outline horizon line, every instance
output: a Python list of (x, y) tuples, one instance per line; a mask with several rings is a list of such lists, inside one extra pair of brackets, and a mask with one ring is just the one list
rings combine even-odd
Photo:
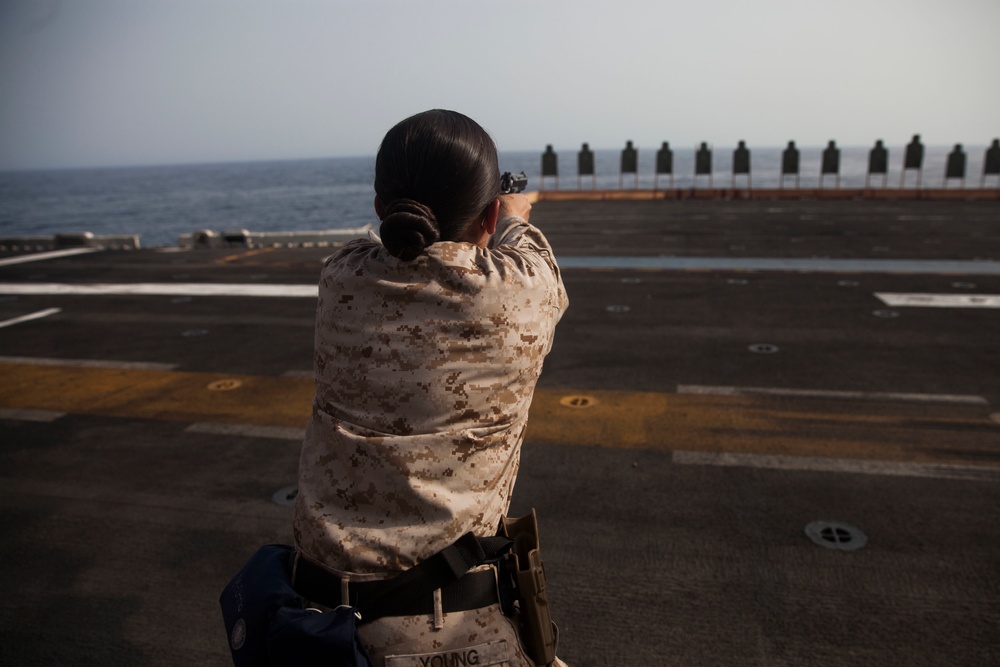
[[(248, 164), (307, 162), (344, 159), (375, 159), (375, 154), (344, 153), (321, 156), (233, 158), (215, 158), (180, 160), (120, 162), (27, 166), (0, 166), (0, 173), (134, 169), (146, 169), (172, 167), (199, 167)], [(591, 147), (588, 142), (582, 142), (580, 147), (556, 147), (552, 144), (547, 144), (540, 149), (506, 149), (498, 150), (499, 155), (537, 152), (540, 158), (547, 146), (552, 145), (555, 153), (566, 151), (576, 153), (586, 143), (591, 151), (597, 152), (620, 151), (625, 148), (625, 144), (615, 147)], [(837, 144), (837, 148), (851, 150), (871, 150), (872, 145), (848, 144)], [(989, 147), (990, 143), (972, 144), (959, 142), (967, 153), (971, 150), (983, 150)], [(747, 149), (782, 150), (788, 145), (747, 145)], [(799, 150), (825, 149), (826, 145), (795, 144)], [(925, 144), (923, 148), (938, 149), (953, 148), (956, 144)], [(638, 151), (658, 150), (662, 145), (654, 146), (632, 145)], [(687, 146), (666, 141), (675, 152), (687, 150)], [(886, 149), (905, 148), (907, 144), (892, 144), (882, 141)], [(727, 145), (718, 149), (710, 142), (706, 142), (712, 151), (731, 148)], [(701, 142), (694, 142), (692, 150), (697, 151)]]

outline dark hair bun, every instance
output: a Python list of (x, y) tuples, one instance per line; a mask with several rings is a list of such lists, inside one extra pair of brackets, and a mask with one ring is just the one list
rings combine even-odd
[(436, 217), (430, 208), (413, 200), (407, 199), (397, 199), (384, 206), (380, 234), (383, 243), (390, 254), (404, 261), (411, 261), (423, 253), (426, 248), (440, 239), (440, 230)]

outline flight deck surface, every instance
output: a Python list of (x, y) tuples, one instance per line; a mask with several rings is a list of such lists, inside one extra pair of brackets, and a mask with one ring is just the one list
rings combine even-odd
[[(1000, 201), (541, 201), (531, 215), (555, 248), (571, 302), (536, 390), (511, 515), (537, 508), (561, 657), (571, 665), (996, 665), (1000, 648)], [(224, 585), (259, 544), (291, 541), (290, 488), (294, 487), (299, 445), (310, 410), (315, 283), (329, 247), (88, 250), (45, 257), (0, 253), (0, 497), (3, 664), (158, 665), (229, 665), (218, 599)], [(822, 521), (847, 542), (818, 544), (805, 530)]]

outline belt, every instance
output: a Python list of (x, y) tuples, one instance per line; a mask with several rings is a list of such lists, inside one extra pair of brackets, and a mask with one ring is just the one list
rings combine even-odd
[[(495, 570), (491, 569), (471, 572), (441, 588), (442, 608), (445, 613), (472, 610), (499, 603)], [(341, 578), (300, 557), (296, 565), (294, 587), (296, 591), (306, 599), (328, 607), (334, 608), (343, 605)], [(379, 613), (378, 616), (430, 615), (434, 613), (434, 599), (432, 595), (410, 598), (400, 595), (387, 602), (391, 609), (388, 613)], [(364, 607), (367, 600), (374, 599), (386, 580), (364, 582), (348, 582), (349, 604), (354, 607)]]

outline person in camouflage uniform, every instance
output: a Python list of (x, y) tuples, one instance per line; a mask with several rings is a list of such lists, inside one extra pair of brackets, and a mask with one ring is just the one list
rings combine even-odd
[[(493, 536), (510, 503), (534, 387), (568, 301), (552, 249), (542, 233), (528, 222), (531, 203), (521, 194), (499, 196), (499, 174), (495, 145), (478, 124), (459, 113), (435, 110), (401, 121), (384, 138), (376, 162), (376, 211), (382, 221), (381, 236), (351, 242), (327, 259), (320, 278), (315, 335), (316, 396), (301, 453), (294, 531), (298, 556), (345, 582), (379, 580), (410, 568), (470, 531), (481, 536)], [(519, 646), (514, 624), (494, 606), (423, 616), (386, 617), (361, 626), (360, 634), (376, 665), (452, 664), (473, 649), (478, 665), (534, 665)]]

